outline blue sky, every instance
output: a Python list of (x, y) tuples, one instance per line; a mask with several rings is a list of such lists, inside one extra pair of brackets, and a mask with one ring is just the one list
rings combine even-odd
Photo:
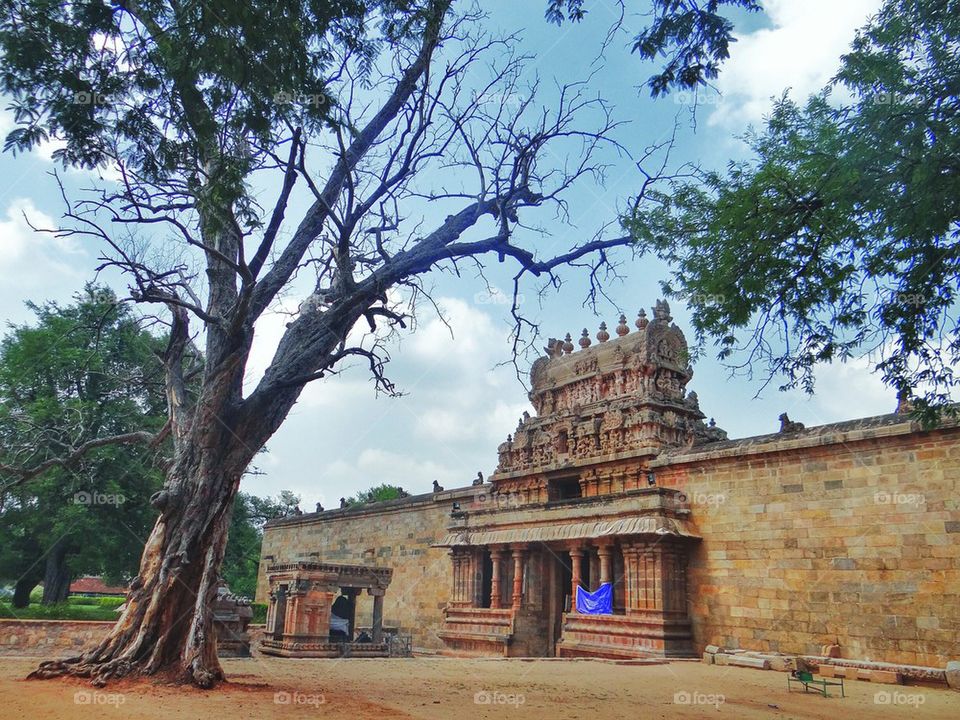
[[(390, 376), (405, 394), (401, 399), (377, 398), (367, 375), (359, 367), (311, 386), (256, 464), (265, 474), (244, 479), (243, 489), (265, 496), (287, 488), (301, 495), (306, 509), (318, 501), (333, 508), (338, 498), (382, 482), (399, 484), (413, 492), (428, 491), (434, 478), (447, 487), (468, 484), (479, 469), (489, 476), (496, 464), (496, 448), (528, 407), (524, 388), (504, 362), (510, 360), (508, 309), (478, 276), (434, 273), (427, 280), (451, 328), (428, 311), (392, 348)], [(644, 22), (629, 15), (599, 61), (597, 55), (615, 14), (612, 0), (588, 3), (589, 13), (582, 26), (547, 26), (539, 0), (484, 1), (491, 26), (522, 34), (521, 50), (533, 58), (526, 72), (546, 86), (591, 78), (590, 88), (614, 104), (616, 118), (626, 121), (617, 137), (636, 157), (649, 145), (669, 136), (678, 118), (681, 124), (673, 159), (717, 168), (745, 151), (737, 136), (762, 119), (771, 98), (789, 87), (798, 97), (819, 89), (833, 73), (854, 32), (880, 4), (879, 0), (764, 0), (765, 15), (738, 19), (739, 41), (714, 91), (701, 94), (693, 127), (688, 94), (652, 101), (641, 86), (652, 70), (629, 53), (629, 39)], [(21, 217), (25, 212), (35, 226), (52, 227), (62, 208), (47, 147), (26, 156), (0, 155), (0, 271), (6, 280), (0, 294), (0, 318), (17, 323), (29, 319), (24, 300), (67, 299), (92, 277), (102, 249), (91, 243), (34, 233)], [(764, 377), (733, 377), (709, 352), (697, 364), (690, 388), (699, 394), (701, 408), (734, 438), (774, 431), (781, 411), (809, 425), (892, 411), (896, 402), (863, 360), (822, 370), (816, 396), (777, 392), (775, 382), (756, 399)], [(612, 328), (622, 310), (632, 322), (641, 306), (649, 313), (668, 270), (654, 258), (624, 259), (624, 281), (608, 286), (611, 302), (601, 307), (599, 318), (582, 305), (587, 287), (581, 272), (565, 270), (563, 287), (538, 303), (532, 285), (525, 289), (525, 311), (541, 323), (545, 336), (578, 335), (585, 326), (594, 335), (602, 319)], [(585, 183), (570, 197), (570, 220), (565, 223), (548, 212), (529, 218), (549, 231), (549, 237), (526, 239), (542, 253), (561, 252), (613, 220), (640, 182), (633, 160), (611, 153), (604, 184)], [(251, 382), (266, 365), (286, 318), (275, 314), (259, 329), (250, 370)], [(492, 286), (506, 294), (514, 267), (492, 265), (486, 275)], [(61, 170), (68, 193), (89, 185), (89, 174)], [(674, 302), (673, 314), (681, 329), (689, 328), (686, 307)], [(11, 119), (2, 117), (0, 127), (5, 133)], [(103, 278), (123, 289), (120, 278)]]

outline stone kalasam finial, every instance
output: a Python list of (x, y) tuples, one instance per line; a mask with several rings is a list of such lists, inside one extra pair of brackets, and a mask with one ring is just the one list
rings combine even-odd
[(648, 326), (649, 322), (647, 318), (645, 310), (641, 309), (638, 314), (637, 320), (635, 322), (636, 327), (640, 330), (644, 330)]
[(619, 318), (619, 322), (616, 328), (616, 334), (621, 337), (622, 337), (630, 333), (625, 314), (621, 314)]
[(589, 332), (585, 327), (582, 331), (581, 337), (579, 340), (579, 344), (582, 349), (587, 349), (591, 344), (591, 340), (589, 336)]
[(563, 349), (564, 354), (570, 354), (573, 352), (574, 348), (572, 341), (571, 333), (567, 333), (564, 340)]
[(601, 322), (598, 334), (597, 335), (597, 340), (601, 343), (607, 342), (609, 340), (610, 336), (605, 322)]

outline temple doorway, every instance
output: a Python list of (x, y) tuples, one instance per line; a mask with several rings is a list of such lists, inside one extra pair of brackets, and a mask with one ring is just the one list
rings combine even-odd
[(547, 553), (546, 557), (550, 558), (550, 588), (548, 609), (549, 647), (549, 656), (556, 656), (557, 646), (562, 633), (563, 615), (569, 608), (572, 579), (572, 572), (569, 552), (547, 548)]
[(489, 608), (490, 606), (492, 585), (493, 567), (492, 559), (489, 551), (483, 551), (481, 559), (480, 593), (477, 605), (483, 608)]

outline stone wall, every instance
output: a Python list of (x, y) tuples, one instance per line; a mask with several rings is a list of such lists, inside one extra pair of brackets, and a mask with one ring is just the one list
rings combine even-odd
[(960, 429), (921, 432), (901, 415), (811, 429), (794, 435), (772, 435), (741, 441), (719, 443), (654, 461), (658, 486), (684, 488), (692, 510), (692, 519), (703, 537), (689, 568), (691, 608), (696, 644), (801, 653), (819, 654), (822, 645), (839, 641), (844, 657), (941, 667), (949, 660), (960, 658)]
[[(651, 463), (658, 486), (684, 490), (691, 509), (690, 519), (703, 540), (695, 548), (688, 571), (690, 607), (696, 650), (712, 643), (726, 647), (818, 655), (822, 646), (838, 641), (846, 658), (940, 667), (960, 656), (960, 427), (924, 433), (902, 416), (886, 416), (794, 432), (711, 444), (662, 454)], [(435, 632), (442, 626), (442, 611), (451, 596), (452, 570), (447, 551), (429, 546), (444, 535), (453, 501), (468, 505), (478, 488), (468, 488), (368, 507), (292, 518), (269, 524), (265, 534), (258, 601), (266, 602), (263, 573), (266, 562), (306, 560), (392, 566), (395, 576), (385, 598), (384, 625), (412, 634), (417, 650), (435, 650), (442, 646)], [(372, 602), (364, 595), (356, 617), (358, 626), (368, 625)]]
[[(435, 633), (442, 623), (442, 611), (449, 598), (451, 583), (451, 563), (446, 549), (430, 547), (445, 534), (453, 502), (469, 503), (477, 493), (478, 488), (466, 488), (451, 492), (442, 492), (356, 508), (293, 517), (271, 522), (265, 529), (257, 594), (257, 602), (268, 602), (265, 574), (266, 566), (275, 562), (290, 562), (301, 560), (363, 565), (368, 564), (393, 568), (393, 578), (384, 598), (384, 628), (412, 635), (414, 649), (421, 651), (436, 651), (443, 645)], [(372, 598), (363, 593), (358, 599), (356, 621), (357, 627), (369, 627), (372, 614)]]
[(99, 642), (114, 624), (110, 621), (69, 621), (0, 619), (0, 656), (20, 656), (58, 658), (71, 656)]
[[(111, 621), (33, 620), (0, 619), (0, 657), (28, 657), (63, 658), (75, 655), (80, 651), (88, 649), (100, 641), (115, 624)], [(263, 625), (250, 625), (248, 630), (254, 650), (263, 633)]]

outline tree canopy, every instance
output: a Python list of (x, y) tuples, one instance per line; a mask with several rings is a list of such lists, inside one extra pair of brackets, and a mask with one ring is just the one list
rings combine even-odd
[(360, 492), (346, 499), (346, 505), (358, 505), (391, 500), (407, 497), (408, 493), (400, 486), (384, 483)]
[(698, 337), (719, 343), (721, 357), (748, 369), (764, 363), (770, 375), (784, 378), (784, 387), (801, 386), (812, 392), (817, 365), (872, 352), (885, 381), (902, 396), (914, 394), (917, 411), (930, 422), (949, 401), (960, 350), (956, 308), (960, 255), (960, 3), (949, 0), (888, 0), (878, 15), (858, 34), (831, 87), (801, 103), (786, 94), (776, 102), (764, 127), (745, 137), (753, 156), (720, 172), (703, 172), (696, 180), (675, 182), (647, 197), (625, 221), (643, 250), (652, 249), (674, 267), (667, 289), (690, 304)]
[(263, 498), (240, 491), (235, 498), (223, 564), (222, 576), (233, 594), (251, 598), (255, 597), (264, 524), (271, 519), (288, 515), (299, 503), (299, 498), (288, 491), (284, 491), (276, 498)]
[[(167, 422), (162, 367), (157, 355), (164, 342), (143, 328), (128, 306), (119, 302), (112, 291), (90, 284), (72, 305), (29, 305), (36, 315), (36, 323), (12, 328), (0, 343), (0, 464), (28, 467), (42, 466), (46, 459), (102, 435), (157, 431)], [(162, 473), (155, 462), (157, 450), (139, 445), (113, 444), (97, 447), (72, 464), (51, 466), (25, 485), (0, 488), (0, 577), (15, 581), (19, 604), (40, 580), (44, 580), (44, 603), (65, 599), (71, 578), (81, 574), (98, 574), (120, 583), (134, 576), (142, 548), (153, 521), (148, 499), (162, 485)]]

